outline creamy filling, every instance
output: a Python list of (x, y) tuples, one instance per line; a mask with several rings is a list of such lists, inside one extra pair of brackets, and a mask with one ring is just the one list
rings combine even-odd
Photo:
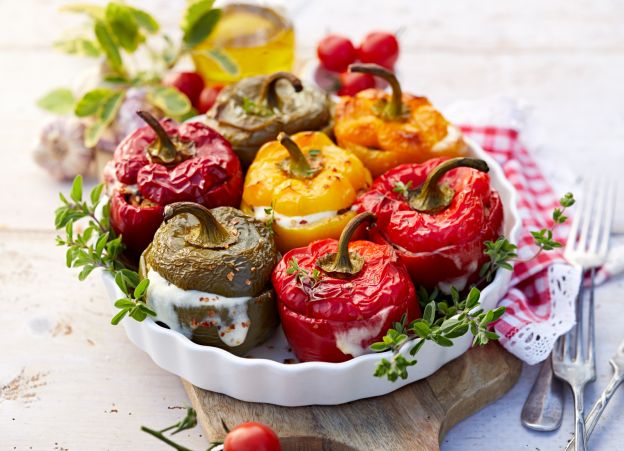
[(354, 327), (342, 332), (336, 332), (334, 335), (336, 346), (342, 353), (356, 357), (364, 354), (370, 351), (367, 345), (363, 346), (362, 343), (366, 343), (380, 334), (383, 325), (386, 321), (392, 307), (388, 306), (377, 313), (367, 320), (363, 321), (361, 325)]
[(304, 227), (310, 224), (326, 219), (334, 217), (338, 215), (338, 211), (333, 210), (331, 211), (325, 211), (308, 215), (298, 216), (289, 216), (278, 213), (271, 210), (271, 207), (259, 206), (261, 207), (254, 207), (254, 216), (256, 219), (264, 221), (272, 217), (274, 218), (274, 222), (281, 227), (290, 229)]
[[(245, 341), (250, 324), (247, 309), (248, 302), (252, 297), (227, 297), (212, 293), (193, 290), (184, 290), (168, 281), (153, 269), (149, 269), (147, 276), (150, 282), (147, 291), (147, 301), (151, 308), (156, 312), (158, 320), (166, 324), (173, 330), (177, 331), (190, 338), (194, 330), (201, 325), (209, 323), (217, 327), (221, 341), (227, 346), (232, 347), (240, 345)], [(209, 312), (219, 312), (224, 310), (228, 313), (224, 316), (218, 313), (211, 316), (207, 314), (205, 318), (196, 324), (181, 324), (179, 318), (177, 310), (183, 308), (193, 308), (209, 306), (214, 308)], [(222, 319), (226, 317), (229, 321)]]

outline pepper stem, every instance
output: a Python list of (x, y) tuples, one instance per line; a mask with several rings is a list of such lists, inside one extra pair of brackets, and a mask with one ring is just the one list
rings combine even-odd
[(420, 212), (435, 213), (443, 210), (449, 206), (454, 196), (455, 192), (448, 184), (443, 184), (439, 183), (441, 177), (449, 171), (461, 167), (469, 167), (484, 172), (488, 172), (489, 168), (486, 162), (480, 159), (474, 158), (458, 157), (447, 160), (440, 164), (431, 171), (422, 186), (418, 189), (409, 194), (408, 202), (411, 208)]
[(365, 73), (382, 78), (390, 84), (392, 91), (391, 101), (385, 107), (383, 112), (386, 117), (390, 119), (394, 119), (403, 115), (402, 89), (396, 75), (391, 71), (377, 64), (363, 64), (351, 64), (348, 68), (348, 72), (354, 72)]
[(318, 258), (316, 262), (317, 266), (327, 273), (334, 273), (352, 276), (360, 272), (364, 265), (364, 258), (355, 252), (349, 252), (348, 246), (353, 234), (364, 221), (375, 221), (375, 215), (369, 212), (365, 212), (357, 215), (348, 223), (342, 232), (338, 244), (338, 252), (327, 254)]
[(185, 237), (185, 241), (189, 244), (193, 246), (211, 249), (227, 248), (236, 241), (236, 236), (226, 229), (222, 224), (218, 222), (209, 209), (199, 204), (191, 202), (176, 202), (166, 206), (164, 210), (164, 220), (168, 221), (179, 214), (186, 213), (190, 214), (196, 217), (199, 222), (198, 226), (193, 228)]
[(310, 163), (302, 151), (290, 136), (283, 132), (280, 132), (277, 138), (281, 145), (286, 148), (290, 156), (290, 157), (282, 162), (281, 168), (295, 177), (305, 178), (313, 176), (320, 168), (314, 168)]
[(277, 82), (282, 79), (286, 79), (294, 88), (295, 92), (299, 92), (303, 90), (303, 86), (301, 80), (291, 73), (282, 71), (276, 72), (266, 77), (261, 86), (260, 91), (260, 100), (262, 103), (266, 103), (269, 108), (279, 108), (278, 97), (276, 91)]
[(155, 147), (148, 149), (149, 156), (156, 157), (165, 164), (175, 161), (178, 151), (176, 146), (158, 120), (150, 113), (141, 109), (137, 113), (157, 135), (157, 142)]

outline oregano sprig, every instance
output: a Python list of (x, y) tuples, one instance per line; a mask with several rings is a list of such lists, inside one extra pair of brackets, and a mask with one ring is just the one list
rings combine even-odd
[(403, 347), (409, 342), (408, 354), (413, 357), (418, 353), (426, 341), (432, 341), (441, 346), (448, 347), (453, 345), (453, 339), (464, 335), (470, 331), (474, 336), (473, 345), (483, 345), (498, 338), (497, 334), (489, 330), (489, 325), (498, 319), (504, 313), (505, 308), (501, 307), (485, 312), (481, 309), (477, 309), (480, 297), (480, 291), (474, 286), (464, 299), (460, 299), (459, 293), (455, 288), (451, 288), (451, 296), (449, 300), (441, 300), (431, 299), (425, 292), (425, 297), (428, 301), (425, 306), (422, 317), (406, 324), (406, 315), (389, 330), (381, 341), (371, 345), (371, 350), (378, 352), (391, 350), (393, 354), (390, 359), (383, 358), (378, 364), (374, 376), (379, 377), (384, 377), (393, 382), (400, 378), (405, 380), (408, 376), (407, 368), (416, 364), (418, 360), (404, 356)]
[[(126, 267), (122, 260), (124, 247), (121, 236), (117, 236), (110, 225), (109, 216), (110, 207), (108, 201), (102, 200), (103, 185), (99, 184), (92, 189), (87, 200), (83, 198), (83, 182), (81, 176), (77, 176), (73, 182), (69, 199), (60, 193), (62, 205), (55, 211), (55, 229), (64, 231), (64, 236), (56, 236), (56, 245), (67, 247), (66, 256), (66, 267), (80, 268), (79, 280), (85, 280), (95, 268), (100, 268), (112, 274), (117, 285), (125, 296), (115, 302), (115, 306), (121, 310), (110, 320), (113, 325), (117, 324), (127, 315), (138, 321), (142, 321), (148, 316), (156, 316), (155, 312), (149, 308), (145, 302), (145, 296), (149, 283), (148, 279), (140, 280), (138, 273)], [(78, 233), (77, 221), (87, 221), (86, 226)]]
[(292, 275), (294, 274), (297, 280), (301, 285), (306, 286), (314, 287), (320, 283), (322, 276), (321, 272), (316, 268), (312, 270), (312, 272), (300, 267), (297, 259), (292, 257), (289, 262), (289, 266), (287, 270), (287, 274)]

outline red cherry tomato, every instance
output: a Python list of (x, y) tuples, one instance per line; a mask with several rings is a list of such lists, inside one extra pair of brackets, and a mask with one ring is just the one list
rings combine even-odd
[(167, 75), (163, 81), (163, 85), (173, 87), (187, 96), (193, 107), (198, 108), (200, 95), (205, 85), (203, 78), (197, 72), (180, 72), (178, 73), (171, 73)]
[(317, 49), (317, 55), (323, 67), (331, 71), (341, 72), (346, 70), (348, 66), (356, 60), (357, 53), (351, 41), (347, 38), (342, 36), (330, 34), (323, 38), (319, 43)]
[(198, 102), (197, 109), (200, 114), (206, 113), (210, 109), (214, 103), (218, 95), (223, 88), (223, 85), (215, 85), (206, 87), (201, 91)]
[(371, 32), (365, 36), (358, 50), (359, 59), (363, 62), (368, 63), (374, 63), (390, 69), (392, 69), (398, 58), (399, 54), (399, 45), (397, 39), (393, 34), (385, 32)]
[(281, 447), (279, 439), (275, 432), (270, 428), (263, 424), (255, 422), (247, 422), (237, 426), (227, 434), (224, 443), (224, 451), (281, 451)]
[(340, 86), (337, 92), (338, 95), (353, 96), (363, 90), (375, 87), (375, 80), (372, 75), (363, 73), (353, 73), (345, 72), (340, 74), (339, 79), (339, 84)]

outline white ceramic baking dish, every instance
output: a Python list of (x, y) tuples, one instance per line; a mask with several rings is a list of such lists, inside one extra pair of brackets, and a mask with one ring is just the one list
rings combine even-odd
[[(341, 404), (359, 399), (386, 394), (408, 384), (429, 376), (445, 364), (466, 352), (471, 347), (472, 335), (456, 338), (452, 347), (442, 347), (432, 342), (426, 342), (418, 354), (418, 363), (409, 369), (409, 378), (393, 383), (373, 376), (377, 362), (383, 357), (389, 357), (391, 352), (364, 355), (342, 363), (309, 362), (297, 363), (280, 328), (274, 337), (263, 345), (251, 351), (248, 357), (239, 357), (218, 348), (202, 346), (194, 343), (180, 333), (160, 326), (151, 317), (140, 323), (126, 317), (121, 323), (131, 341), (150, 356), (157, 365), (203, 389), (225, 394), (244, 401), (267, 403), (286, 406), (321, 405)], [(511, 242), (516, 243), (520, 227), (520, 219), (516, 204), (516, 192), (513, 187), (505, 178), (501, 167), (474, 142), (467, 140), (472, 155), (486, 160), (490, 168), (491, 184), (500, 194), (505, 210), (504, 232)], [(481, 291), (481, 304), (484, 309), (492, 309), (508, 290), (511, 276), (510, 271), (499, 270), (492, 283)], [(103, 282), (112, 303), (123, 296), (110, 274), (103, 274)]]

